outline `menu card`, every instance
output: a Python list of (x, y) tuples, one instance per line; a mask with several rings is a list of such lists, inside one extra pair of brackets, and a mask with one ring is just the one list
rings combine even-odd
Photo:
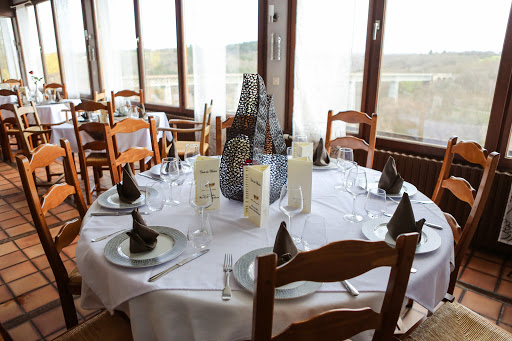
[(211, 206), (207, 209), (220, 209), (220, 197), (219, 174), (219, 159), (214, 157), (198, 156), (195, 162), (194, 167), (194, 176), (195, 180), (199, 180), (208, 181), (210, 185), (212, 192), (212, 197), (213, 201)]
[(309, 157), (311, 161), (312, 159), (313, 161), (313, 143), (311, 142), (293, 142), (292, 145), (292, 158)]
[(288, 160), (288, 175), (287, 180), (289, 186), (296, 185), (301, 186), (303, 197), (303, 211), (301, 212), (307, 213), (311, 212), (312, 188), (312, 178), (313, 164), (312, 160), (305, 156), (298, 158), (293, 158)]
[(265, 223), (268, 217), (269, 211), (270, 185), (270, 165), (249, 165), (244, 167), (244, 216), (248, 217), (250, 221), (251, 221), (259, 227)]

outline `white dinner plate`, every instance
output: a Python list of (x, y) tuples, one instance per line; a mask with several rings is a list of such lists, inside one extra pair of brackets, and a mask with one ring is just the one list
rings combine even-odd
[[(257, 256), (264, 255), (273, 252), (273, 247), (267, 247), (265, 248), (257, 249), (249, 252), (239, 258), (235, 264), (233, 273), (236, 280), (243, 288), (252, 293), (254, 292), (254, 280), (255, 260)], [(275, 299), (282, 299), (295, 298), (305, 296), (315, 292), (322, 286), (323, 283), (306, 281), (298, 281), (276, 288), (275, 293)]]
[[(410, 196), (415, 195), (418, 191), (416, 187), (412, 184), (405, 181), (404, 181), (401, 189), (399, 193), (397, 194), (386, 194), (387, 197), (395, 198), (400, 199), (405, 191)], [(378, 181), (367, 184), (369, 185), (368, 186), (368, 190), (375, 188), (378, 188)]]
[[(389, 217), (382, 217), (384, 218), (371, 219), (365, 222), (362, 227), (363, 234), (371, 241), (384, 241), (391, 246), (395, 246), (396, 242), (388, 232), (387, 225), (390, 219)], [(420, 242), (417, 246), (416, 251), (416, 255), (433, 251), (439, 248), (441, 244), (441, 238), (438, 233), (431, 228), (424, 226), (422, 230), (422, 234)]]
[(159, 233), (156, 247), (150, 251), (132, 254), (130, 251), (130, 237), (125, 233), (113, 237), (106, 245), (104, 251), (105, 256), (111, 263), (125, 267), (138, 268), (147, 267), (161, 264), (171, 260), (179, 256), (185, 249), (187, 245), (187, 238), (181, 231), (171, 228), (163, 226), (149, 226)]
[[(146, 186), (139, 186), (139, 190), (141, 191), (141, 195), (138, 199), (131, 203), (122, 202), (119, 198), (119, 196), (117, 191), (117, 187), (113, 187), (108, 190), (100, 195), (97, 200), (100, 205), (105, 208), (116, 209), (123, 209), (134, 208), (142, 206), (145, 204), (145, 196)], [(150, 193), (153, 191), (157, 191), (149, 187)]]
[(329, 165), (325, 166), (318, 166), (313, 164), (313, 170), (334, 170), (338, 169), (337, 164), (336, 166), (335, 162), (330, 162)]

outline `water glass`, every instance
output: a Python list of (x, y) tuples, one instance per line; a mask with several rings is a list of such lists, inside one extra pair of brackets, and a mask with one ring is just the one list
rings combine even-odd
[(307, 142), (307, 136), (305, 135), (298, 135), (293, 137), (293, 142), (297, 142), (298, 143), (303, 142)]
[(164, 207), (166, 199), (166, 187), (164, 183), (158, 182), (154, 182), (146, 185), (145, 197), (145, 201), (146, 205), (150, 211), (160, 211)]
[(290, 159), (293, 157), (293, 147), (287, 147), (287, 158)]
[(341, 179), (342, 177), (341, 185), (335, 186), (335, 189), (342, 191), (346, 190), (345, 189), (345, 180), (348, 170), (352, 168), (355, 164), (353, 154), (353, 149), (349, 148), (340, 147), (338, 150), (336, 162), (337, 166), (341, 173)]
[(179, 163), (179, 159), (173, 157), (170, 157), (162, 159), (162, 163), (160, 169), (160, 174), (162, 179), (169, 184), (170, 188), (170, 194), (169, 198), (165, 201), (165, 205), (171, 206), (175, 206), (179, 205), (179, 201), (173, 199), (173, 186), (175, 181), (179, 178), (180, 174)]
[(353, 202), (352, 213), (344, 215), (344, 220), (355, 223), (362, 221), (363, 217), (355, 213), (355, 205), (357, 196), (361, 195), (366, 193), (367, 187), (367, 182), (366, 173), (362, 167), (355, 166), (349, 170), (346, 183), (346, 188), (347, 192), (351, 194), (353, 198)]
[(213, 239), (213, 234), (209, 217), (206, 214), (206, 217), (200, 219), (202, 220), (198, 222), (197, 217), (193, 223), (188, 225), (187, 234), (188, 239), (194, 248), (203, 249), (207, 247)]
[(364, 207), (366, 211), (368, 216), (373, 219), (381, 217), (385, 213), (386, 209), (386, 194), (385, 190), (378, 188), (373, 188), (368, 190), (366, 202)]
[(200, 155), (199, 146), (198, 144), (187, 144), (185, 148), (184, 160), (189, 166), (193, 167), (195, 162), (196, 158)]
[(306, 219), (302, 236), (302, 242), (305, 250), (308, 251), (324, 246), (327, 242), (325, 221), (324, 217), (317, 215), (310, 215)]
[(211, 189), (210, 182), (205, 180), (195, 180), (190, 182), (189, 199), (189, 203), (192, 207), (200, 212), (201, 218), (201, 227), (203, 223), (204, 210), (212, 205), (213, 201), (212, 191)]
[(301, 243), (301, 240), (298, 233), (293, 233), (295, 232), (292, 228), (292, 217), (300, 213), (303, 209), (303, 196), (301, 188), (299, 185), (291, 185), (285, 184), (281, 190), (279, 202), (279, 207), (282, 212), (288, 216), (288, 224), (287, 228), (295, 244)]

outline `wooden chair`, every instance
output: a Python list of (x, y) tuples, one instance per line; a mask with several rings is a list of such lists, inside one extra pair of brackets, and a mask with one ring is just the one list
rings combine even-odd
[[(78, 323), (75, 307), (72, 295), (80, 295), (82, 278), (77, 268), (68, 273), (60, 257), (60, 253), (64, 247), (68, 246), (79, 234), (83, 218), (87, 210), (78, 180), (75, 165), (72, 158), (69, 142), (63, 139), (60, 147), (52, 144), (45, 144), (38, 147), (33, 153), (30, 159), (21, 154), (15, 157), (26, 197), (33, 221), (42, 245), (55, 277), (67, 327), (70, 328)], [(63, 164), (67, 182), (54, 185), (40, 198), (34, 180), (34, 172), (39, 168), (48, 166), (59, 158), (63, 156)], [(80, 217), (67, 222), (62, 227), (54, 239), (46, 221), (45, 214), (62, 203), (65, 199), (72, 195)]]
[[(418, 233), (408, 233), (400, 236), (397, 240), (396, 247), (392, 248), (383, 241), (377, 242), (355, 240), (337, 241), (310, 252), (301, 252), (286, 264), (277, 268), (277, 257), (275, 253), (257, 257), (255, 270), (256, 278), (253, 307), (252, 341), (283, 340), (343, 340), (364, 330), (375, 329), (373, 340), (392, 340), (395, 328), (404, 298), (416, 247)], [(315, 316), (305, 321), (294, 323), (278, 335), (272, 336), (273, 313), (275, 288), (283, 285), (301, 280), (321, 282), (333, 282), (352, 278), (379, 266), (391, 266), (391, 271), (380, 314), (369, 308), (357, 309), (334, 309)]]
[(56, 94), (58, 89), (63, 89), (61, 90), (62, 98), (64, 99), (68, 99), (68, 96), (65, 84), (51, 83), (49, 84), (44, 84), (43, 87), (43, 92), (46, 92), (46, 89), (50, 89), (55, 96)]
[(15, 101), (14, 103), (20, 106), (24, 105), (23, 104), (21, 95), (19, 89), (13, 90), (7, 90), (3, 89), (1, 90), (0, 91), (0, 96), (16, 96), (17, 100), (17, 104)]
[[(132, 163), (139, 162), (141, 172), (146, 170), (145, 157), (151, 157), (151, 161), (155, 164), (161, 163), (160, 152), (158, 146), (157, 131), (154, 117), (148, 116), (148, 123), (142, 119), (127, 118), (115, 124), (111, 129), (106, 126), (104, 127), (107, 144), (107, 158), (109, 162), (109, 170), (110, 168), (113, 183), (116, 184), (121, 181), (121, 166), (126, 163)], [(150, 134), (152, 150), (142, 147), (132, 147), (125, 151), (121, 152), (119, 151), (116, 140), (116, 135), (120, 133), (133, 133), (144, 129), (148, 129)]]
[(5, 80), (1, 83), (5, 83), (8, 84), (10, 88), (15, 87), (13, 86), (17, 86), (19, 87), (23, 86), (23, 81), (22, 79), (16, 80), (18, 79), (7, 79), (9, 80)]
[(222, 133), (223, 129), (225, 129), (230, 128), (234, 120), (234, 117), (227, 118), (225, 121), (222, 121), (221, 117), (217, 116), (216, 119), (216, 153), (217, 155), (221, 155), (223, 151)]
[[(370, 117), (365, 113), (354, 111), (339, 112), (338, 114), (334, 115), (332, 109), (328, 113), (325, 147), (329, 155), (331, 151), (331, 146), (346, 147), (356, 150), (365, 150), (367, 153), (366, 163), (365, 167), (372, 168), (376, 141), (377, 121), (377, 114), (374, 114)], [(337, 120), (349, 123), (365, 124), (370, 126), (370, 137), (368, 143), (362, 139), (352, 136), (341, 137), (331, 140), (332, 132), (332, 123)]]
[[(432, 198), (433, 201), (439, 206), (446, 189), (452, 193), (457, 198), (467, 203), (471, 206), (471, 210), (465, 225), (462, 229), (453, 216), (447, 213), (444, 214), (452, 230), (455, 243), (455, 268), (451, 273), (450, 284), (447, 292), (452, 295), (461, 263), (464, 255), (469, 246), (475, 232), (477, 228), (487, 200), (492, 184), (499, 158), (499, 153), (495, 152), (490, 153), (474, 141), (461, 141), (457, 143), (457, 137), (451, 137), (448, 143), (442, 167), (440, 173)], [(450, 176), (450, 171), (455, 153), (459, 155), (465, 160), (471, 163), (479, 165), (483, 167), (483, 175), (477, 191), (471, 186), (469, 182), (462, 178)]]
[(145, 100), (144, 93), (142, 89), (140, 89), (139, 92), (134, 91), (130, 90), (124, 90), (114, 93), (114, 91), (111, 92), (111, 101), (113, 110), (115, 113), (116, 109), (115, 98), (118, 97), (132, 97), (134, 96), (139, 97), (139, 101), (141, 104), (145, 104)]
[[(110, 126), (114, 125), (113, 111), (110, 103), (103, 104), (89, 101), (85, 101), (77, 105), (71, 104), (71, 110), (74, 129), (77, 143), (81, 178), (85, 184), (86, 199), (88, 205), (92, 204), (92, 200), (91, 193), (95, 191), (98, 193), (107, 189), (101, 187), (100, 181), (104, 170), (109, 170), (109, 162), (106, 151), (107, 147), (107, 142), (104, 125)], [(109, 123), (100, 123), (96, 122), (84, 123), (78, 123), (78, 117), (82, 112), (89, 111), (97, 111), (100, 110), (107, 110)], [(82, 143), (82, 131), (93, 137), (101, 137), (89, 143)], [(91, 190), (89, 182), (88, 168), (92, 166), (95, 186)], [(87, 150), (93, 151), (86, 156), (85, 151)], [(115, 185), (114, 181), (112, 184)]]
[[(2, 151), (4, 161), (14, 162), (14, 156), (22, 152), (21, 142), (20, 137), (20, 130), (18, 126), (18, 122), (14, 116), (15, 112), (14, 105), (12, 104), (5, 104), (0, 106), (0, 134)], [(5, 111), (3, 114), (1, 111), (3, 110), (11, 112), (13, 116), (9, 117), (4, 117)], [(17, 152), (14, 153), (11, 148), (12, 144), (13, 145), (17, 146)], [(11, 137), (15, 138), (17, 142), (11, 142)]]
[[(207, 103), (205, 105), (203, 122), (187, 120), (171, 119), (169, 122), (170, 128), (158, 128), (158, 131), (168, 131), (172, 132), (176, 148), (179, 156), (183, 157), (185, 153), (185, 148), (187, 144), (195, 143), (199, 145), (199, 150), (201, 155), (208, 155), (211, 120), (213, 101), (212, 99), (209, 107)], [(197, 132), (201, 132), (200, 141), (191, 141), (187, 140), (183, 141), (178, 140), (178, 133), (194, 133)], [(162, 138), (162, 157), (167, 157), (171, 145), (166, 142), (168, 142), (164, 134)], [(180, 125), (193, 125), (195, 128), (177, 128), (178, 123)], [(195, 127), (199, 125), (201, 127)]]
[(105, 91), (104, 91), (100, 93), (97, 91), (94, 92), (93, 101), (96, 102), (106, 102), (107, 100)]

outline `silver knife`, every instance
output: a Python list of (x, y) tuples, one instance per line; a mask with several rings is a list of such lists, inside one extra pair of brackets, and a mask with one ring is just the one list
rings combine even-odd
[[(124, 212), (95, 212), (91, 213), (91, 216), (118, 216), (127, 215), (131, 215), (132, 212), (126, 212), (122, 211)], [(150, 213), (149, 212), (141, 211), (138, 212), (142, 215), (146, 215)]]
[[(441, 230), (444, 228), (441, 226), (433, 223), (427, 222), (425, 222), (424, 225), (437, 229)], [(383, 214), (388, 217), (392, 217), (392, 214), (386, 213)]]
[(344, 286), (350, 293), (350, 294), (354, 296), (358, 296), (359, 294), (358, 290), (346, 280), (345, 280), (341, 282)]
[(140, 173), (136, 175), (138, 175), (144, 177), (160, 182), (165, 183), (165, 181), (163, 179), (148, 175), (146, 174)]
[(170, 272), (197, 258), (209, 252), (209, 249), (205, 249), (196, 253), (182, 261), (163, 271), (153, 276), (148, 279), (148, 282), (152, 282), (156, 280)]

